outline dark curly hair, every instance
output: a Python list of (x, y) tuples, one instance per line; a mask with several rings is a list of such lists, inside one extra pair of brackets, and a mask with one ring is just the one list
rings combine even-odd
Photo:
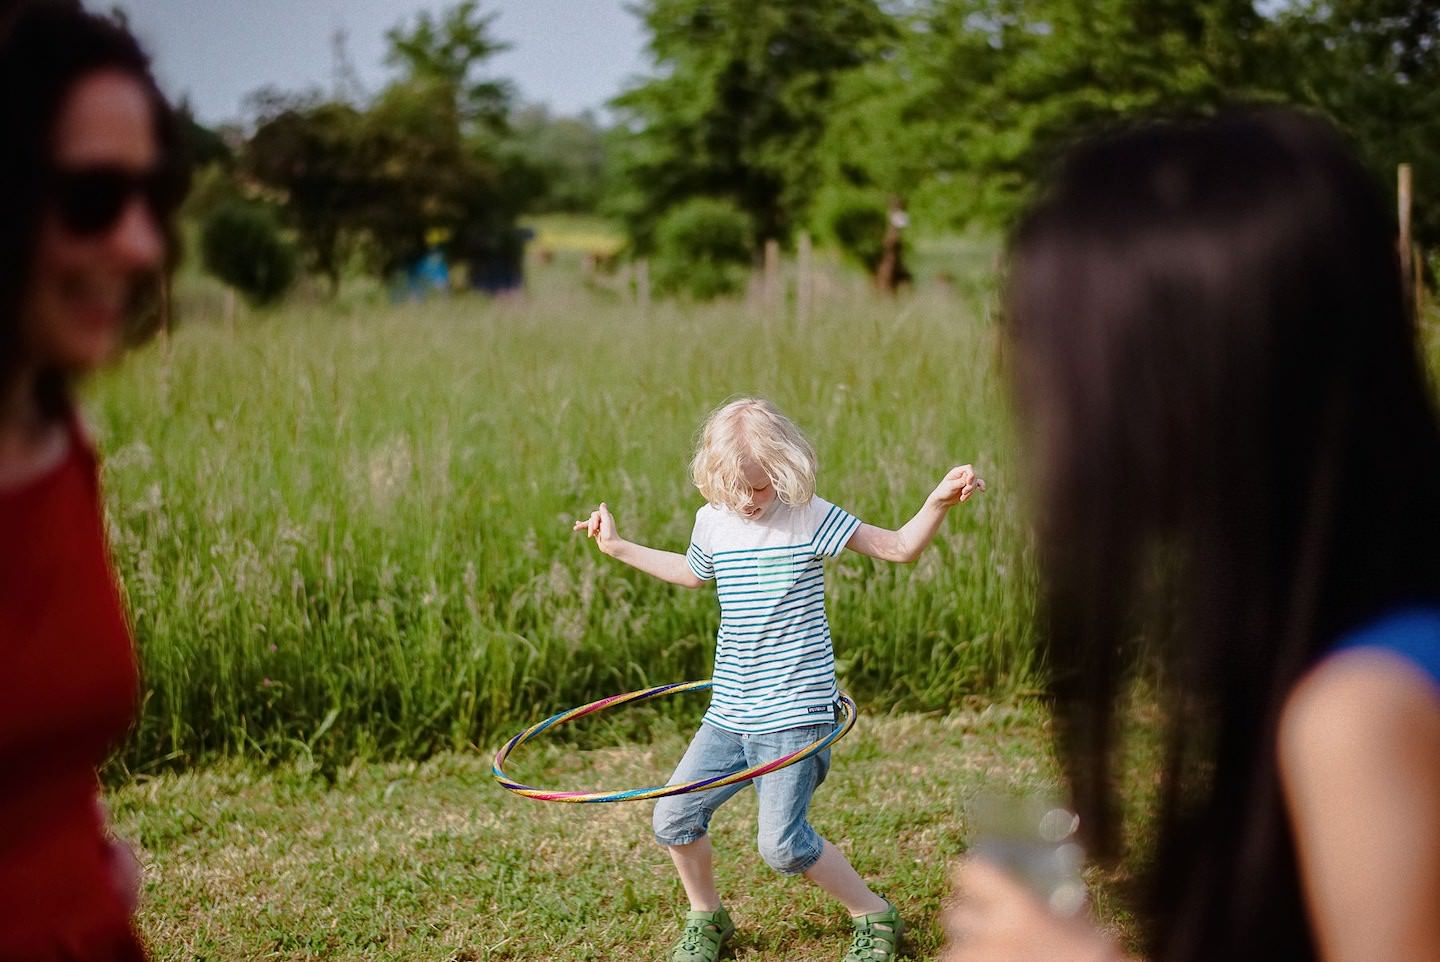
[[(66, 99), (79, 80), (100, 70), (117, 70), (134, 78), (149, 95), (163, 169), (177, 203), (188, 185), (188, 166), (183, 159), (177, 116), (155, 82), (148, 58), (130, 32), (117, 21), (86, 12), (76, 0), (21, 0), (0, 5), (0, 154), (0, 391), (14, 379), (23, 363), (20, 318), (46, 196), (42, 187), (52, 164), (54, 129)], [(139, 296), (130, 313), (126, 339), (132, 342), (150, 332), (159, 314), (161, 284), (157, 283)], [(37, 387), (42, 410), (53, 416), (67, 404), (65, 378), (57, 371), (42, 372)], [(164, 217), (160, 226), (166, 240), (167, 272), (179, 252), (172, 218)]]

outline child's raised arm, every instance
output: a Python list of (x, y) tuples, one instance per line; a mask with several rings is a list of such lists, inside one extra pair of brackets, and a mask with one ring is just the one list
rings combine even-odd
[(676, 585), (692, 589), (701, 587), (706, 583), (695, 574), (685, 556), (679, 553), (653, 548), (623, 539), (618, 535), (614, 519), (606, 504), (602, 502), (589, 518), (576, 521), (573, 527), (575, 531), (585, 530), (590, 538), (594, 539), (601, 552), (641, 571)]
[(883, 560), (902, 563), (914, 562), (931, 542), (950, 507), (968, 500), (975, 492), (985, 490), (985, 482), (976, 475), (972, 465), (953, 467), (942, 479), (917, 514), (896, 532), (861, 522), (846, 546), (861, 554)]

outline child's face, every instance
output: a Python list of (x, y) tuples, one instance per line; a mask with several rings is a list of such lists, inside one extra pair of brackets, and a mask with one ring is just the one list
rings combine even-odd
[(741, 466), (746, 485), (750, 488), (750, 496), (739, 512), (746, 518), (758, 518), (766, 511), (775, 498), (775, 490), (768, 476), (761, 467), (751, 462), (747, 462)]

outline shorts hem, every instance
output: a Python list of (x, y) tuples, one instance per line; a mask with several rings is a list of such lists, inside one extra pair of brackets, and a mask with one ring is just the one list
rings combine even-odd
[(824, 845), (823, 841), (813, 856), (809, 857), (797, 867), (784, 870), (775, 870), (783, 875), (791, 876), (800, 875), (812, 868), (819, 860), (823, 854)]
[(665, 838), (658, 835), (654, 836), (656, 842), (661, 846), (671, 847), (690, 844), (706, 836), (709, 832), (701, 832), (697, 833), (688, 833), (672, 838)]

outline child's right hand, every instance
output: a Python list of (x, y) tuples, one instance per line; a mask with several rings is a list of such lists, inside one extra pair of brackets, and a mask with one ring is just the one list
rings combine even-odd
[(588, 519), (577, 520), (573, 526), (574, 531), (584, 530), (590, 538), (594, 539), (602, 553), (611, 554), (614, 546), (619, 540), (614, 519), (606, 505), (603, 501), (596, 510), (592, 512)]
[(986, 489), (985, 482), (976, 473), (972, 465), (966, 464), (951, 469), (940, 482), (930, 496), (930, 501), (937, 506), (948, 509), (956, 504), (965, 502), (975, 493)]

